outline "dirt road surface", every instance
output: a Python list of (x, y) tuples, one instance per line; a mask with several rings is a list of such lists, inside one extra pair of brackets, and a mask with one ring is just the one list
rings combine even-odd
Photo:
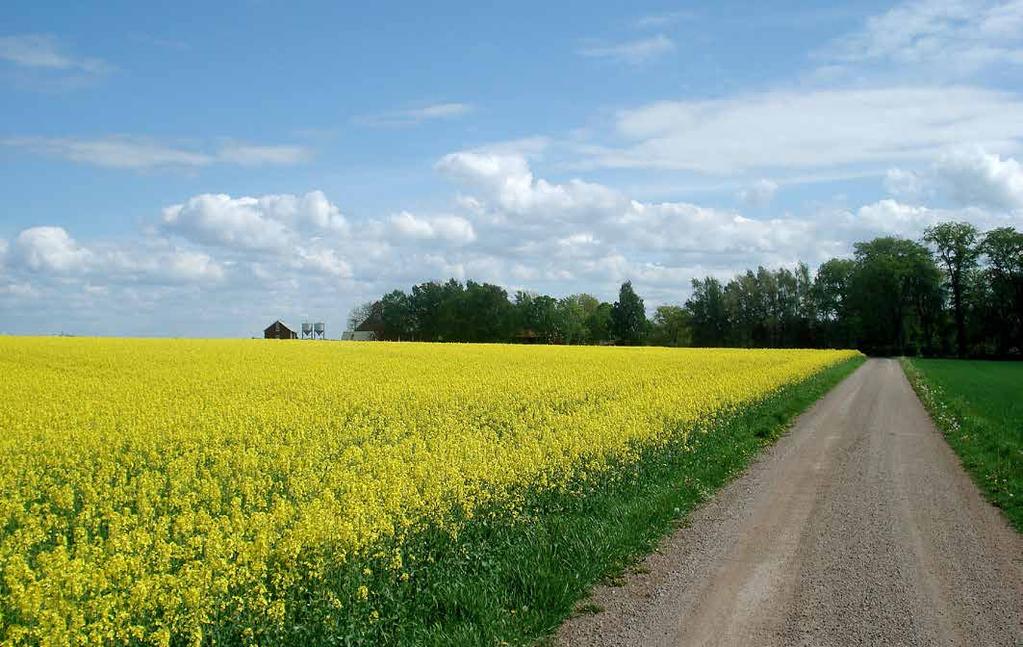
[(665, 646), (670, 645), (1023, 645), (1023, 542), (994, 507), (985, 502), (923, 409), (895, 360), (872, 359), (799, 418), (793, 429), (742, 476), (699, 509), (618, 587), (598, 586), (589, 602), (604, 611), (576, 616), (561, 628), (557, 641), (563, 645)]

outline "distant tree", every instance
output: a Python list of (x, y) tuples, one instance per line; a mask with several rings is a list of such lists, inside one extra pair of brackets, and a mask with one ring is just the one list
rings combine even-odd
[(983, 284), (988, 291), (983, 306), (986, 315), (984, 320), (994, 342), (995, 352), (1001, 355), (1007, 355), (1013, 347), (1017, 353), (1023, 351), (1023, 234), (1009, 227), (992, 229), (985, 234), (980, 247), (986, 261), (986, 267), (983, 273)]
[(385, 339), (392, 340), (411, 340), (417, 336), (417, 325), (412, 310), (411, 298), (401, 290), (395, 290), (383, 296), (380, 302), (381, 306), (381, 316)]
[(916, 354), (922, 350), (931, 354), (935, 350), (942, 299), (941, 274), (927, 248), (915, 241), (894, 237), (883, 237), (854, 244), (856, 267), (850, 291), (850, 303), (861, 329), (861, 342), (869, 352), (888, 354)]
[(967, 353), (966, 307), (964, 295), (965, 279), (976, 266), (981, 251), (978, 245), (978, 230), (972, 225), (965, 222), (945, 222), (925, 229), (924, 240), (934, 246), (936, 253), (945, 273), (947, 283), (951, 292), (956, 331), (957, 350), (960, 357), (965, 357)]
[(613, 305), (612, 314), (612, 327), (615, 339), (619, 343), (627, 345), (635, 345), (642, 342), (647, 323), (643, 301), (633, 289), (631, 281), (626, 281), (620, 288), (618, 301)]
[(793, 275), (795, 280), (795, 298), (797, 306), (796, 318), (790, 329), (793, 336), (793, 346), (802, 347), (815, 347), (818, 343), (816, 337), (816, 324), (817, 318), (816, 303), (813, 297), (813, 289), (814, 281), (811, 277), (809, 268), (805, 263), (799, 262)]
[(704, 347), (728, 345), (728, 336), (730, 324), (724, 297), (724, 291), (720, 282), (716, 278), (708, 277), (702, 280), (693, 279), (692, 284), (693, 291), (685, 306), (690, 315), (694, 345)]
[[(722, 321), (718, 322), (722, 327), (718, 333), (721, 338), (706, 343), (722, 346), (750, 347), (766, 345), (769, 306), (766, 301), (760, 275), (748, 270), (744, 273), (732, 278), (722, 289), (721, 297)], [(714, 303), (717, 285), (708, 277), (698, 292), (695, 288), (691, 304), (700, 311), (692, 313), (694, 320), (698, 321), (701, 329), (696, 335), (700, 340), (707, 339), (711, 332), (708, 325)]]
[(412, 317), (417, 325), (418, 338), (424, 341), (438, 341), (440, 314), (443, 298), (443, 287), (434, 281), (413, 285), (409, 299), (409, 306)]
[(557, 343), (561, 341), (561, 325), (558, 301), (552, 297), (545, 295), (537, 295), (529, 292), (521, 291), (516, 294), (515, 301), (515, 307), (517, 311), (520, 330), (535, 335), (537, 339), (543, 343)]
[(814, 306), (815, 322), (820, 331), (819, 342), (827, 347), (838, 348), (851, 348), (856, 346), (856, 323), (850, 305), (850, 292), (854, 273), (856, 272), (856, 262), (850, 259), (830, 259), (820, 266), (816, 274), (811, 293)]
[(461, 296), (459, 311), (463, 329), (463, 334), (459, 341), (476, 342), (496, 342), (509, 341), (515, 327), (513, 306), (504, 289), (496, 285), (485, 283), (477, 283), (471, 280), (466, 283), (464, 292)]
[(651, 322), (650, 339), (651, 344), (665, 346), (690, 346), (692, 339), (689, 312), (683, 307), (672, 305), (664, 305), (657, 307)]
[(354, 330), (367, 320), (373, 314), (374, 301), (368, 301), (354, 307), (350, 312), (347, 319), (347, 330)]
[(590, 310), (585, 323), (587, 331), (588, 342), (594, 344), (603, 343), (612, 340), (612, 327), (613, 307), (610, 303), (597, 301), (595, 298), (596, 305)]
[[(584, 344), (589, 343), (586, 321), (589, 314), (583, 302), (582, 298), (590, 295), (570, 295), (559, 300), (557, 306), (558, 313), (557, 317), (560, 325), (560, 338), (567, 344)], [(595, 299), (588, 297), (598, 304)]]
[(934, 247), (934, 254), (923, 243), (896, 237), (883, 237), (854, 244), (854, 258), (824, 261), (813, 278), (803, 262), (792, 268), (746, 270), (724, 284), (713, 277), (692, 280), (692, 293), (683, 306), (665, 305), (657, 308), (651, 321), (646, 318), (643, 302), (629, 281), (622, 285), (616, 303), (610, 304), (584, 293), (559, 298), (520, 290), (512, 301), (501, 286), (471, 281), (428, 282), (413, 286), (409, 294), (397, 290), (353, 310), (349, 325), (356, 326), (369, 316), (387, 339), (484, 342), (529, 339), (546, 343), (603, 343), (759, 347), (857, 347), (870, 353), (933, 354), (949, 352), (1008, 355), (1023, 353), (1023, 234), (1005, 226), (981, 236), (967, 223), (942, 223), (927, 230), (923, 241)]

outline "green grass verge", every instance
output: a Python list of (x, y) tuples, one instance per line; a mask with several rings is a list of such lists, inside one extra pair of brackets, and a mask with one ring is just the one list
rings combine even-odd
[(992, 503), (1001, 508), (1017, 531), (1023, 532), (1023, 363), (1015, 362), (920, 359), (903, 359), (902, 364), (911, 383), (967, 471)]
[[(402, 547), (417, 560), (403, 565), (410, 578), (400, 581), (385, 567), (386, 553), (357, 567), (350, 562), (290, 601), (285, 633), (254, 637), (262, 644), (325, 645), (529, 645), (545, 642), (570, 614), (598, 611), (580, 603), (594, 584), (621, 576), (624, 570), (649, 551), (697, 505), (742, 471), (759, 451), (784, 433), (793, 419), (864, 362), (861, 356), (830, 368), (802, 382), (784, 388), (754, 406), (718, 420), (706, 429), (690, 433), (684, 442), (652, 452), (600, 482), (586, 484), (569, 493), (550, 493), (533, 497), (513, 520), (499, 511), (478, 514), (455, 535), (438, 530), (409, 539)], [(344, 605), (330, 605), (314, 591), (336, 591)], [(218, 644), (238, 643), (238, 638), (220, 633)]]

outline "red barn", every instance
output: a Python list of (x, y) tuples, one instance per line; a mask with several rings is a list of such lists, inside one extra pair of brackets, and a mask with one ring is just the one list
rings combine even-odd
[(297, 339), (298, 335), (279, 320), (277, 320), (264, 330), (264, 339)]

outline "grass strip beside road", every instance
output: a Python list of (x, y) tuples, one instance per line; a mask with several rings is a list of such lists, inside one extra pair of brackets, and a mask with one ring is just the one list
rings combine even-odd
[(992, 503), (1002, 509), (1010, 522), (1018, 531), (1023, 532), (1023, 362), (1009, 362), (903, 358), (902, 364), (910, 381), (934, 420), (974, 481)]

